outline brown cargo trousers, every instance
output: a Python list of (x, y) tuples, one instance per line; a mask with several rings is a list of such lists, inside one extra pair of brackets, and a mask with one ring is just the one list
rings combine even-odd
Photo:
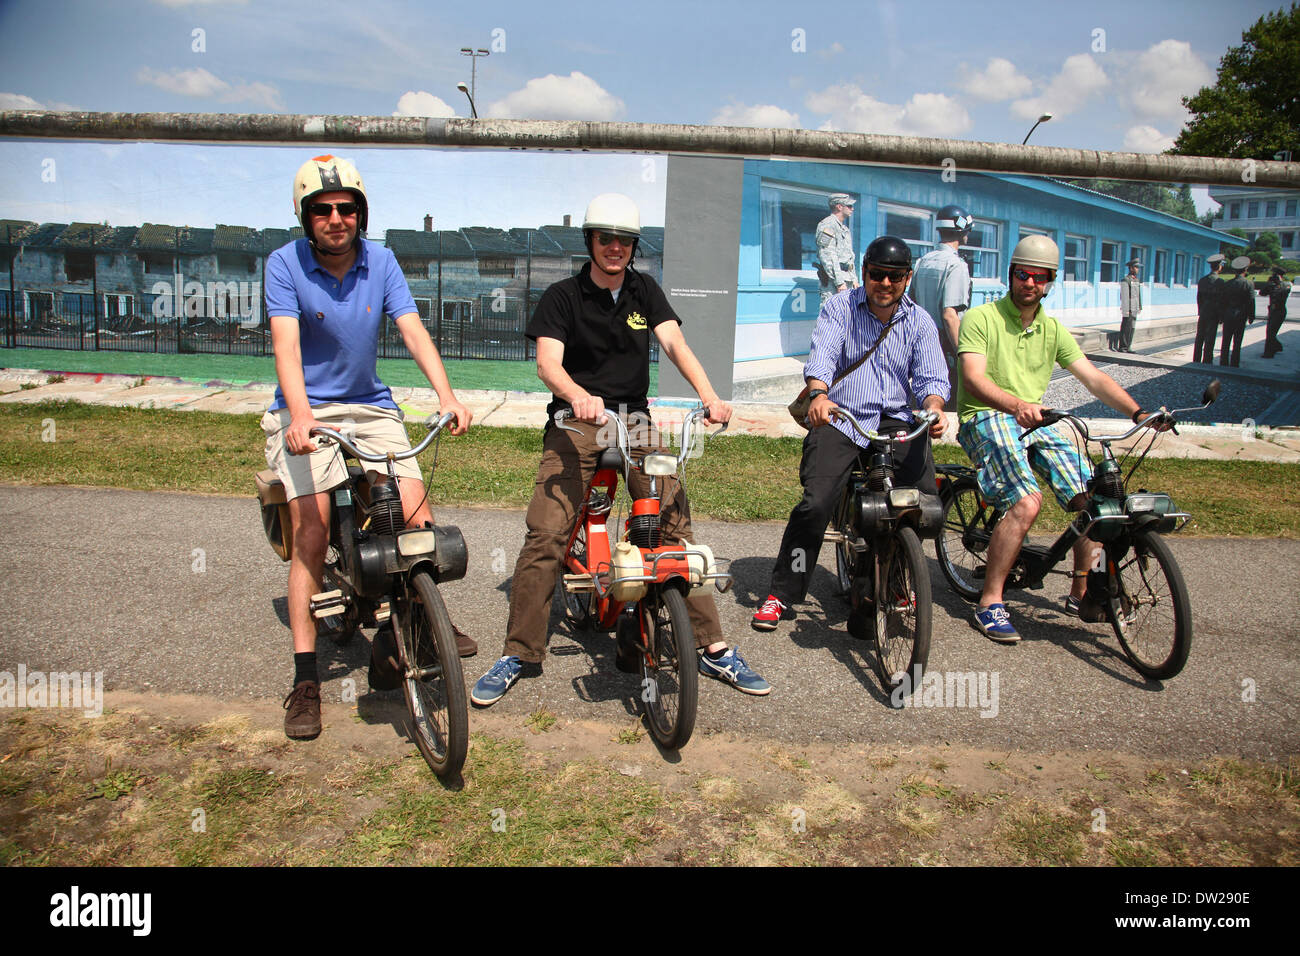
[[(587, 489), (605, 446), (597, 438), (599, 427), (570, 419), (566, 425), (582, 430), (579, 435), (548, 424), (534, 492), (526, 517), (527, 535), (516, 564), (510, 592), (510, 608), (503, 656), (516, 656), (523, 662), (542, 663), (549, 637), (549, 620), (552, 601), (562, 568), (561, 562)], [(661, 530), (664, 544), (694, 543), (686, 494), (675, 476), (658, 478), (662, 492)], [(698, 649), (722, 641), (720, 619), (712, 596), (701, 589), (694, 590), (686, 602)], [(629, 422), (634, 453), (657, 450), (662, 446), (651, 429), (635, 427), (635, 421)], [(634, 498), (649, 495), (649, 477), (633, 470), (630, 487)], [(616, 539), (622, 529), (611, 529)]]

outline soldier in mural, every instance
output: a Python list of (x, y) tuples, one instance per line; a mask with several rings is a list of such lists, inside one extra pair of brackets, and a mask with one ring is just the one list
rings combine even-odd
[(1197, 298), (1198, 322), (1193, 354), (1193, 362), (1213, 365), (1215, 341), (1221, 319), (1223, 282), (1220, 278), (1221, 269), (1226, 258), (1223, 254), (1215, 254), (1206, 259), (1211, 271), (1201, 278), (1197, 284)]
[[(598, 430), (610, 413), (625, 416), (634, 445), (644, 446), (649, 437), (642, 416), (648, 414), (649, 348), (651, 332), (708, 409), (707, 422), (727, 422), (732, 415), (731, 405), (720, 399), (679, 328), (681, 322), (656, 281), (631, 267), (641, 231), (639, 209), (628, 196), (603, 193), (589, 203), (583, 225), (590, 260), (577, 274), (547, 288), (524, 333), (536, 342), (538, 376), (553, 394), (534, 494), (526, 515), (527, 534), (516, 564), (510, 592), (510, 610), (502, 656), (475, 685), (470, 699), (478, 706), (494, 705), (524, 673), (536, 677), (548, 643), (548, 621), (562, 559), (585, 492), (603, 449)], [(699, 672), (726, 681), (747, 694), (767, 695), (771, 688), (723, 638), (716, 605), (708, 593), (697, 593), (686, 602), (700, 653)], [(665, 479), (663, 525), (665, 540), (690, 540), (691, 528), (685, 495), (676, 479)], [(556, 428), (553, 420), (560, 410), (571, 410), (581, 435)]]
[(1282, 268), (1275, 268), (1264, 293), (1269, 298), (1266, 335), (1263, 357), (1269, 360), (1284, 349), (1277, 336), (1286, 317), (1288, 299), (1291, 289), (1291, 283), (1287, 281)]
[(969, 308), (971, 300), (971, 279), (968, 265), (958, 254), (959, 247), (967, 242), (974, 219), (961, 206), (947, 205), (936, 213), (936, 226), (940, 239), (939, 247), (925, 255), (917, 262), (909, 292), (910, 297), (931, 316), (938, 328), (940, 342), (949, 371), (950, 398), (947, 409), (955, 410), (957, 344), (962, 314)]
[[(309, 606), (312, 595), (320, 592), (329, 533), (330, 490), (346, 481), (345, 464), (334, 446), (318, 446), (309, 435), (314, 426), (349, 427), (358, 443), (377, 453), (409, 449), (401, 412), (376, 373), (377, 341), (383, 314), (392, 315), (414, 360), (440, 398), (440, 410), (457, 415), (452, 434), (464, 434), (473, 415), (456, 399), (438, 352), (420, 321), (409, 288), (390, 250), (364, 239), (369, 206), (361, 177), (350, 161), (327, 155), (304, 162), (293, 180), (294, 209), (306, 235), (271, 253), (266, 265), (266, 298), (278, 383), (273, 403), (262, 419), (268, 463), (284, 484), (292, 523), (293, 547), (288, 586), (288, 608), (295, 653), (295, 681), (286, 701), (285, 733), (292, 739), (312, 739), (321, 732), (319, 680), (315, 650), (317, 632)], [(411, 527), (433, 521), (417, 463), (408, 460), (396, 462), (404, 509)], [(457, 632), (462, 657), (476, 652), (474, 641)]]
[(1121, 306), (1122, 320), (1117, 344), (1113, 350), (1124, 353), (1131, 353), (1136, 320), (1143, 307), (1139, 274), (1141, 263), (1139, 259), (1135, 258), (1127, 262), (1128, 273), (1121, 283)]
[(1250, 265), (1250, 257), (1242, 255), (1232, 260), (1231, 266), (1236, 276), (1224, 284), (1222, 292), (1223, 326), (1220, 355), (1220, 366), (1239, 366), (1242, 341), (1246, 325), (1254, 320), (1254, 290), (1252, 285), (1244, 276)]
[(830, 214), (818, 223), (815, 236), (818, 253), (818, 275), (820, 286), (820, 300), (822, 305), (835, 293), (854, 288), (858, 286), (852, 243), (852, 235), (847, 223), (853, 212), (856, 200), (844, 193), (830, 195), (828, 202)]

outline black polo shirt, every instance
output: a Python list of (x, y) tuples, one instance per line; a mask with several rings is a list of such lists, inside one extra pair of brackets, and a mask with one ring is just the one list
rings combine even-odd
[[(647, 411), (650, 336), (653, 329), (665, 321), (681, 322), (658, 284), (651, 278), (628, 268), (616, 303), (610, 292), (590, 280), (590, 261), (576, 275), (551, 285), (544, 293), (524, 332), (529, 339), (552, 338), (565, 343), (562, 367), (576, 383), (593, 396), (602, 398), (609, 409), (626, 405), (629, 411)], [(570, 405), (554, 396), (547, 415)]]

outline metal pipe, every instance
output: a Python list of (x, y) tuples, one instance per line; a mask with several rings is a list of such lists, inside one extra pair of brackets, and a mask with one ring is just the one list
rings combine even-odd
[(1086, 150), (945, 139), (804, 130), (601, 122), (326, 115), (0, 111), (0, 136), (81, 140), (130, 140), (212, 143), (410, 146), (498, 149), (528, 149), (729, 155), (928, 167), (951, 172), (976, 171), (1080, 178), (1300, 188), (1300, 163)]

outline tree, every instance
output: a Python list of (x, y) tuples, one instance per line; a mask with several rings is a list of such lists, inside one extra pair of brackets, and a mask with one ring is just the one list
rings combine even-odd
[(1248, 253), (1252, 259), (1264, 263), (1268, 266), (1275, 265), (1282, 257), (1280, 238), (1276, 232), (1264, 232), (1257, 235)]
[(1158, 183), (1095, 179), (1065, 180), (1072, 184), (1194, 222), (1199, 222), (1189, 185), (1171, 186)]
[(1176, 139), (1171, 153), (1271, 160), (1278, 151), (1290, 150), (1295, 158), (1300, 158), (1300, 33), (1300, 7), (1293, 3), (1288, 11), (1279, 10), (1262, 17), (1242, 35), (1243, 45), (1229, 48), (1220, 61), (1215, 86), (1204, 88), (1181, 102), (1193, 115)]

